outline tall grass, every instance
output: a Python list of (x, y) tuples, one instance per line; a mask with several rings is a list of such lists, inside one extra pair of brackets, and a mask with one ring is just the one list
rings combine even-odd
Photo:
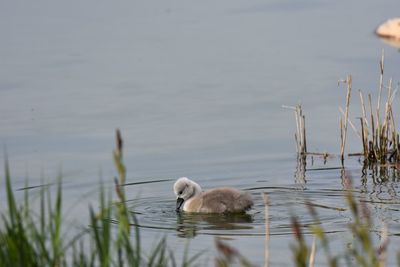
[[(349, 232), (348, 236), (352, 238), (351, 245), (343, 245), (343, 250), (335, 255), (331, 251), (329, 238), (322, 226), (321, 222), (317, 213), (313, 205), (308, 202), (307, 205), (309, 212), (315, 223), (309, 226), (311, 231), (318, 241), (323, 251), (327, 265), (331, 267), (344, 266), (382, 267), (387, 266), (386, 260), (389, 241), (388, 236), (387, 228), (385, 224), (382, 225), (382, 230), (380, 234), (381, 238), (379, 243), (375, 242), (373, 236), (374, 232), (371, 229), (373, 225), (373, 219), (365, 202), (360, 202), (356, 200), (351, 189), (346, 192), (346, 200), (348, 208), (352, 216), (352, 221), (348, 224)], [(295, 242), (292, 246), (293, 257), (297, 267), (310, 266), (314, 260), (315, 256), (310, 253), (312, 250), (311, 246), (306, 242), (301, 225), (297, 217), (292, 216), (292, 227), (295, 238)], [(351, 185), (351, 178), (344, 172), (345, 177)], [(399, 258), (396, 265), (400, 266)]]
[[(104, 188), (100, 187), (98, 211), (89, 206), (89, 227), (78, 231), (75, 236), (69, 237), (64, 231), (66, 221), (63, 215), (63, 199), (61, 177), (59, 177), (55, 192), (51, 192), (50, 188), (41, 186), (39, 200), (39, 211), (30, 207), (30, 200), (29, 191), (25, 190), (23, 203), (17, 203), (12, 186), (8, 160), (5, 160), (5, 179), (7, 202), (7, 211), (1, 212), (0, 233), (0, 267), (20, 266), (27, 267), (33, 266), (38, 267), (49, 266), (53, 267), (74, 266), (99, 266), (103, 267), (114, 266), (178, 266), (173, 252), (168, 249), (166, 239), (162, 237), (153, 250), (144, 254), (141, 247), (140, 231), (136, 217), (129, 212), (126, 204), (123, 186), (125, 182), (126, 172), (122, 156), (123, 143), (120, 133), (117, 129), (117, 145), (114, 151), (114, 160), (118, 174), (115, 179), (116, 201), (111, 201), (111, 193), (106, 196)], [(191, 266), (198, 257), (199, 253), (189, 258), (186, 251), (181, 262), (181, 266)], [(111, 221), (118, 221), (117, 228)]]
[(11, 177), (8, 162), (6, 158), (5, 165), (5, 173), (6, 191), (8, 208), (7, 213), (1, 213), (0, 246), (0, 266), (61, 266), (66, 265), (65, 251), (69, 246), (64, 243), (61, 233), (62, 217), (62, 194), (61, 183), (58, 183), (55, 203), (53, 204), (51, 199), (51, 195), (42, 188), (40, 195), (40, 211), (38, 218), (30, 208), (28, 192), (26, 190), (23, 204), (18, 205), (13, 192), (11, 181)]

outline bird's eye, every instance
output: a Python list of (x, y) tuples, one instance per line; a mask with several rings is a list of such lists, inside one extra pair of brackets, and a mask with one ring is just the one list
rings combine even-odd
[(184, 191), (179, 191), (179, 195), (181, 195), (183, 192)]

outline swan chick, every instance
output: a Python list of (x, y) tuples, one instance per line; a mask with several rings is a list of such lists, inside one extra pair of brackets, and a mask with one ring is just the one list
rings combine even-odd
[(179, 211), (183, 204), (183, 211), (189, 212), (206, 213), (237, 213), (244, 212), (253, 206), (253, 201), (250, 194), (230, 187), (225, 187), (213, 189), (203, 192), (199, 184), (185, 177), (181, 177), (174, 183), (174, 191), (177, 198), (176, 207), (176, 211)]

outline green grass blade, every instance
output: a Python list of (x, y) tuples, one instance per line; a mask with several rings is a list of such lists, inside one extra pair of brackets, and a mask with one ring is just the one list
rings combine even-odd
[(7, 156), (5, 156), (5, 171), (6, 187), (6, 191), (8, 207), (9, 217), (11, 221), (11, 223), (14, 227), (16, 225), (17, 215), (18, 215), (16, 203), (11, 183), (11, 177), (9, 168), (9, 164)]

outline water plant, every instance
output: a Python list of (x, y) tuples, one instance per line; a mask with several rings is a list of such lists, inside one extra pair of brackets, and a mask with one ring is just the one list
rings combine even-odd
[[(347, 88), (345, 109), (339, 108), (341, 114), (339, 127), (340, 129), (340, 156), (343, 166), (346, 154), (345, 151), (349, 124), (361, 141), (362, 146), (360, 150), (362, 152), (349, 153), (348, 156), (362, 156), (364, 164), (369, 165), (378, 163), (381, 164), (395, 164), (400, 162), (400, 137), (396, 125), (395, 115), (393, 111), (393, 104), (397, 90), (394, 86), (391, 78), (385, 86), (384, 82), (384, 51), (382, 51), (382, 56), (379, 63), (379, 71), (380, 69), (378, 94), (375, 107), (373, 107), (373, 98), (371, 94), (368, 94), (368, 103), (366, 104), (365, 98), (363, 92), (359, 90), (361, 113), (359, 117), (361, 130), (357, 128), (350, 118), (349, 114), (353, 83), (352, 75), (347, 75), (346, 79), (340, 80), (337, 85), (344, 84)], [(293, 109), (295, 113), (296, 130), (295, 137), (297, 155), (304, 158), (308, 155), (313, 155), (322, 156), (325, 158), (330, 154), (326, 153), (312, 153), (307, 150), (306, 135), (305, 116), (300, 104), (295, 107), (283, 106), (287, 108)], [(383, 101), (386, 94), (386, 99)]]
[[(98, 211), (89, 206), (89, 226), (77, 231), (75, 236), (69, 237), (65, 231), (66, 220), (63, 215), (62, 205), (63, 201), (61, 175), (59, 175), (55, 193), (51, 191), (49, 186), (40, 187), (39, 204), (39, 210), (31, 208), (29, 191), (25, 190), (23, 203), (17, 202), (11, 182), (11, 176), (7, 159), (5, 161), (5, 178), (7, 201), (7, 211), (0, 214), (0, 267), (19, 266), (49, 266), (53, 267), (76, 266), (100, 266), (104, 267), (113, 266), (178, 266), (173, 252), (169, 250), (165, 237), (158, 241), (154, 249), (144, 255), (141, 246), (139, 223), (133, 213), (128, 212), (123, 187), (126, 175), (126, 171), (122, 156), (123, 143), (120, 132), (118, 129), (116, 136), (117, 145), (114, 151), (114, 159), (118, 175), (115, 179), (116, 201), (112, 202), (110, 195), (106, 197), (104, 188), (100, 187)], [(187, 247), (180, 265), (191, 266), (200, 254), (189, 257)], [(114, 221), (119, 222), (116, 226)]]
[(216, 248), (219, 254), (216, 258), (215, 261), (215, 266), (220, 267), (227, 267), (235, 264), (239, 264), (244, 267), (249, 267), (253, 266), (246, 257), (245, 257), (236, 249), (222, 241), (221, 238), (216, 237), (215, 242)]
[(0, 266), (61, 266), (66, 264), (65, 249), (70, 246), (65, 242), (61, 232), (62, 216), (62, 194), (61, 183), (58, 183), (55, 203), (52, 202), (50, 193), (43, 188), (40, 190), (40, 212), (37, 216), (30, 208), (29, 196), (27, 190), (25, 193), (23, 204), (18, 204), (14, 195), (11, 183), (11, 179), (8, 161), (5, 159), (5, 175), (7, 202), (7, 213), (1, 213), (0, 244)]
[[(354, 196), (352, 190), (346, 190), (346, 202), (352, 216), (352, 219), (348, 226), (350, 235), (352, 239), (349, 246), (342, 246), (346, 249), (339, 254), (333, 255), (331, 251), (329, 238), (322, 226), (317, 213), (311, 202), (307, 202), (307, 206), (310, 214), (315, 221), (309, 228), (320, 244), (324, 252), (327, 265), (331, 267), (342, 266), (343, 262), (348, 266), (378, 267), (382, 267), (386, 266), (386, 262), (387, 250), (389, 242), (387, 228), (383, 225), (381, 233), (381, 239), (379, 244), (375, 244), (373, 236), (374, 232), (371, 230), (373, 223), (373, 219), (365, 202), (357, 201)], [(313, 249), (307, 244), (302, 231), (302, 227), (297, 217), (292, 216), (292, 227), (295, 238), (295, 242), (292, 246), (293, 256), (295, 260), (296, 266), (313, 266), (313, 260), (316, 255), (309, 252)], [(346, 179), (351, 180), (345, 172)], [(397, 265), (400, 266), (400, 260)]]
[[(375, 108), (373, 108), (373, 100), (371, 94), (368, 94), (368, 109), (366, 106), (363, 92), (359, 90), (360, 103), (361, 107), (360, 123), (361, 127), (359, 131), (348, 118), (348, 112), (349, 108), (352, 83), (351, 74), (343, 83), (347, 84), (348, 90), (346, 101), (346, 113), (341, 110), (342, 116), (340, 124), (341, 128), (341, 152), (342, 162), (344, 159), (344, 152), (347, 127), (348, 122), (361, 140), (362, 146), (361, 153), (353, 153), (352, 156), (362, 155), (364, 159), (364, 164), (373, 164), (377, 163), (382, 164), (400, 162), (400, 157), (399, 134), (396, 128), (395, 120), (392, 106), (397, 89), (393, 87), (392, 79), (389, 79), (388, 84), (384, 86), (384, 51), (382, 51), (382, 56), (379, 63), (380, 70), (378, 94)], [(386, 99), (384, 102), (384, 109), (381, 108), (383, 98), (386, 92)]]
[[(307, 207), (315, 223), (309, 226), (316, 240), (318, 240), (325, 254), (327, 265), (332, 267), (339, 266), (339, 260), (346, 262), (348, 266), (382, 267), (386, 265), (386, 258), (388, 243), (388, 235), (387, 228), (384, 224), (380, 233), (381, 239), (380, 245), (375, 244), (371, 233), (372, 219), (365, 202), (356, 201), (351, 189), (351, 180), (345, 170), (344, 163), (346, 156), (358, 156), (363, 164), (361, 177), (362, 185), (365, 186), (368, 170), (375, 184), (376, 180), (383, 181), (399, 176), (400, 162), (400, 152), (399, 133), (396, 127), (393, 106), (394, 99), (398, 88), (394, 88), (392, 78), (385, 86), (384, 79), (384, 50), (379, 63), (380, 74), (377, 101), (373, 109), (373, 96), (368, 93), (368, 102), (366, 106), (363, 93), (359, 90), (360, 104), (361, 102), (360, 131), (351, 120), (349, 115), (353, 81), (352, 76), (348, 75), (346, 79), (339, 81), (337, 85), (344, 84), (347, 88), (345, 109), (339, 108), (341, 113), (340, 122), (340, 157), (342, 165), (342, 180), (348, 183), (346, 187), (346, 201), (352, 216), (352, 221), (349, 225), (350, 234), (354, 237), (349, 247), (340, 255), (332, 255), (330, 248), (328, 236), (324, 230), (313, 205), (308, 202)], [(296, 131), (295, 137), (298, 165), (298, 170), (296, 178), (305, 179), (307, 156), (319, 155), (324, 157), (325, 163), (328, 154), (311, 153), (306, 150), (306, 143), (305, 116), (300, 105), (291, 108), (295, 111)], [(315, 242), (311, 246), (307, 244), (301, 223), (297, 217), (293, 215), (292, 222), (293, 234), (296, 242), (292, 246), (293, 257), (296, 266), (314, 266), (315, 250)], [(361, 141), (361, 152), (345, 154), (348, 125), (352, 128)]]

